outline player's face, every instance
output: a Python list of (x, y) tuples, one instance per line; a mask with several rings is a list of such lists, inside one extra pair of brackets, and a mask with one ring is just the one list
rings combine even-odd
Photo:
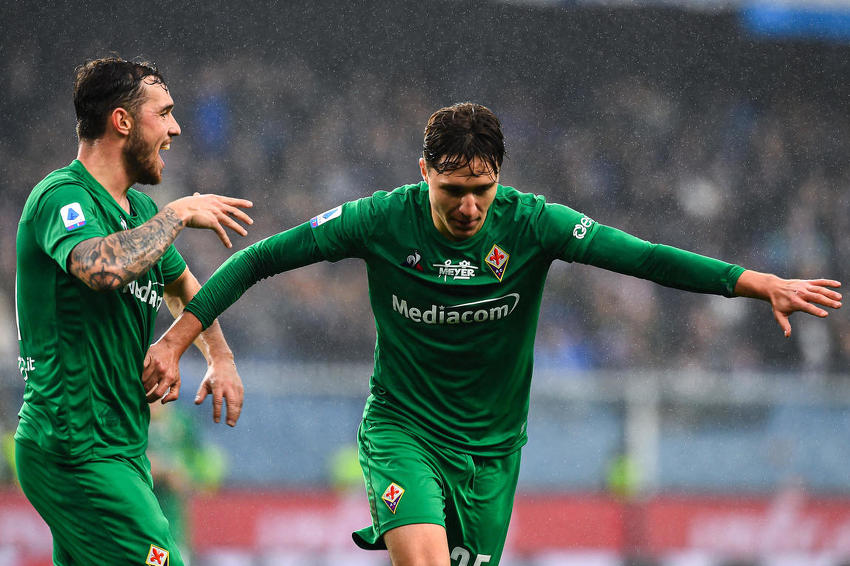
[(144, 82), (143, 91), (144, 101), (133, 116), (134, 123), (123, 151), (125, 165), (132, 179), (141, 184), (158, 184), (162, 179), (162, 171), (165, 165), (159, 151), (169, 149), (172, 138), (180, 134), (181, 130), (172, 113), (174, 103), (165, 85)]
[(429, 197), (433, 222), (438, 231), (451, 240), (458, 241), (466, 239), (476, 234), (484, 224), (489, 208), (495, 197), (499, 175), (494, 173), (484, 160), (476, 158), (466, 167), (450, 172), (439, 173), (426, 165), (424, 158), (419, 159), (422, 177), (429, 185)]

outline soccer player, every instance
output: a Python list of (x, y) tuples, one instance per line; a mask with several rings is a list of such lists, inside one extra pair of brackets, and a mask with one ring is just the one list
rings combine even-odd
[(142, 377), (152, 401), (179, 384), (178, 358), (195, 337), (257, 280), (316, 261), (358, 257), (366, 262), (370, 300), (377, 328), (374, 371), (358, 437), (359, 454), (372, 515), (372, 525), (353, 534), (356, 544), (367, 549), (387, 548), (393, 565), (494, 566), (500, 562), (509, 522), (526, 432), (534, 338), (546, 275), (553, 260), (577, 261), (689, 291), (758, 298), (771, 302), (775, 318), (787, 337), (791, 331), (788, 316), (797, 310), (824, 317), (829, 313), (817, 305), (839, 309), (841, 295), (830, 288), (841, 285), (835, 280), (786, 280), (671, 247), (652, 244), (596, 222), (588, 216), (498, 183), (505, 148), (499, 120), (489, 109), (476, 104), (464, 103), (437, 110), (427, 122), (420, 168), (422, 181), (341, 205), (301, 225), (258, 242), (228, 259), (202, 288), (175, 323), (152, 348)]
[[(152, 490), (150, 464), (145, 454), (150, 412), (140, 377), (158, 309), (164, 300), (175, 316), (201, 287), (172, 243), (184, 227), (213, 229), (227, 247), (231, 246), (225, 227), (245, 236), (247, 230), (237, 222), (253, 223), (242, 209), (251, 206), (250, 201), (214, 195), (198, 195), (175, 200), (159, 211), (151, 197), (131, 187), (135, 183), (158, 184), (165, 164), (159, 155), (181, 131), (172, 113), (174, 103), (161, 73), (150, 64), (132, 62), (113, 57), (91, 61), (77, 68), (73, 93), (79, 141), (77, 159), (46, 176), (32, 191), (24, 207), (18, 228), (16, 295), (20, 369), (26, 385), (15, 438), (17, 474), (25, 495), (51, 528), (54, 546), (53, 563), (60, 566), (88, 563), (181, 566), (183, 562)], [(227, 423), (235, 424), (241, 406), (235, 404), (242, 386), (231, 353), (217, 323), (212, 323), (197, 341), (209, 364), (203, 385), (217, 400), (228, 397)], [(218, 422), (221, 404), (214, 406), (214, 417)]]

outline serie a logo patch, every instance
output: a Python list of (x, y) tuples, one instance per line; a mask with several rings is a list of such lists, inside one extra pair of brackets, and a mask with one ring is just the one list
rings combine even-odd
[(78, 228), (86, 224), (86, 220), (80, 203), (75, 202), (64, 206), (60, 210), (60, 215), (65, 227), (68, 231)]
[(383, 494), (382, 499), (386, 504), (392, 513), (395, 514), (399, 501), (406, 490), (394, 482), (392, 482), (387, 488)]
[(145, 563), (147, 566), (168, 566), (169, 562), (169, 551), (151, 544)]

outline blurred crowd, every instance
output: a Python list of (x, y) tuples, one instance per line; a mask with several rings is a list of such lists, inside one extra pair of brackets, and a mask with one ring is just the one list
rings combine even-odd
[[(508, 151), (501, 183), (547, 197), (649, 241), (669, 244), (786, 277), (846, 279), (848, 250), (840, 244), (849, 230), (850, 122), (843, 97), (826, 95), (817, 88), (769, 82), (771, 69), (764, 70), (765, 84), (757, 90), (736, 87), (734, 79), (697, 81), (684, 88), (639, 72), (593, 78), (589, 72), (579, 85), (546, 84), (547, 76), (525, 91), (509, 80), (502, 89), (496, 71), (511, 73), (510, 63), (499, 59), (491, 69), (469, 69), (471, 82), (493, 77), (493, 87), (469, 91), (502, 119)], [(460, 87), (445, 91), (430, 87), (441, 71), (424, 66), (380, 72), (370, 65), (347, 66), (343, 75), (303, 57), (263, 58), (248, 54), (216, 61), (161, 58), (158, 62), (170, 84), (183, 134), (166, 154), (165, 182), (155, 187), (143, 187), (160, 205), (198, 190), (253, 199), (255, 224), (234, 250), (302, 222), (344, 201), (420, 180), (417, 166), (424, 123), (435, 108), (472, 97)], [(689, 294), (584, 266), (556, 264), (551, 271), (538, 331), (537, 364), (566, 370), (669, 369), (734, 372), (795, 371), (809, 379), (841, 372), (850, 363), (850, 335), (846, 313), (838, 312), (825, 321), (799, 315), (792, 318), (793, 336), (785, 341), (766, 303)], [(225, 332), (237, 356), (292, 361), (371, 359), (374, 336), (363, 264), (353, 259), (334, 264), (318, 264), (259, 283), (223, 316)], [(7, 226), (0, 234), (0, 351), (8, 361), (16, 357), (14, 312), (15, 226), (28, 191), (47, 173), (70, 162), (76, 152), (70, 69), (43, 69), (34, 57), (9, 57), (0, 62), (6, 86), (0, 101), (0, 194), (0, 210)], [(201, 282), (230, 254), (212, 233), (185, 230), (176, 244)], [(6, 368), (2, 380), (19, 379)], [(62, 88), (39, 89), (45, 82)]]

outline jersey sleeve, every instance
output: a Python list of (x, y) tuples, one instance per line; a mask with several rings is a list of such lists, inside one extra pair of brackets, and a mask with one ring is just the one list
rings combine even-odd
[(175, 280), (185, 271), (187, 264), (182, 256), (172, 243), (165, 251), (160, 260), (164, 282), (167, 285)]
[(91, 238), (107, 236), (107, 234), (100, 220), (99, 211), (89, 193), (81, 186), (70, 183), (58, 186), (45, 192), (36, 209), (31, 220), (37, 244), (48, 255), (66, 272), (68, 268), (67, 261), (71, 251), (78, 243)]
[(325, 259), (316, 243), (309, 224), (306, 223), (258, 242), (234, 254), (220, 266), (185, 308), (197, 317), (204, 329), (208, 327), (215, 319), (257, 282), (273, 275)]
[(543, 203), (534, 224), (542, 248), (550, 253), (553, 259), (559, 259), (570, 262), (575, 261), (585, 253), (598, 228), (598, 224), (586, 215), (560, 204), (554, 203)]
[(744, 268), (739, 266), (670, 246), (651, 243), (611, 227), (599, 225), (592, 243), (580, 257), (576, 258), (577, 261), (620, 273), (650, 280), (662, 285), (693, 292), (717, 294), (730, 297), (734, 295), (734, 287)]
[(366, 249), (366, 243), (370, 232), (378, 221), (373, 197), (367, 197), (345, 203), (313, 218), (309, 223), (317, 244), (325, 259), (335, 262), (348, 257), (362, 257)]

